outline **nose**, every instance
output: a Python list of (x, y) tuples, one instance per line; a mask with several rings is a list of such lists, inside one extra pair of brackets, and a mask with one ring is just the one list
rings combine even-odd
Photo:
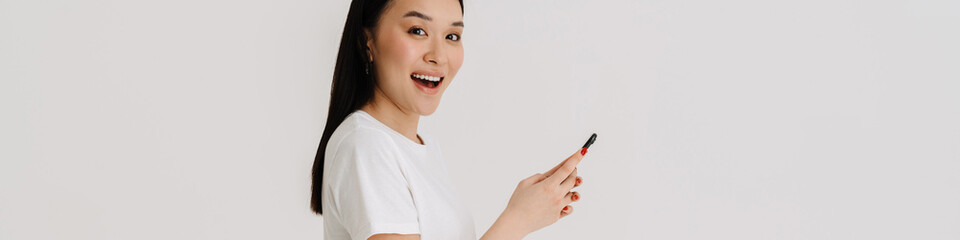
[(446, 58), (444, 46), (442, 40), (438, 40), (434, 39), (434, 40), (430, 42), (429, 50), (424, 55), (424, 61), (431, 64), (437, 65), (441, 65), (446, 63)]

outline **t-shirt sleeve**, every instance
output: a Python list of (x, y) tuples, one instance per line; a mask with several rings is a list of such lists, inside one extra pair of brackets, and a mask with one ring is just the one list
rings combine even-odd
[(337, 188), (332, 189), (342, 224), (355, 240), (365, 240), (376, 233), (419, 234), (418, 213), (405, 177), (399, 163), (399, 150), (387, 134), (371, 130), (358, 130), (345, 137), (333, 154), (333, 158), (342, 164), (337, 173), (340, 180)]

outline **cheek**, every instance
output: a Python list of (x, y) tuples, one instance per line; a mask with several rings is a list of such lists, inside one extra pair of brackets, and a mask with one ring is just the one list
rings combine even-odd
[(417, 58), (418, 47), (412, 39), (404, 38), (401, 36), (390, 36), (384, 45), (384, 52), (383, 57), (385, 62), (390, 62), (390, 66), (392, 67), (396, 74), (406, 75), (406, 72), (411, 65), (414, 64)]
[(463, 62), (464, 52), (462, 46), (457, 46), (452, 50), (448, 56), (449, 65), (451, 69), (450, 70), (451, 73), (454, 73), (459, 72), (458, 71), (461, 66)]

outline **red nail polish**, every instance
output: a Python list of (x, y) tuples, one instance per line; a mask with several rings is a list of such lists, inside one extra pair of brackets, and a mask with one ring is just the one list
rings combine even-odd
[(576, 184), (578, 185), (581, 184), (582, 180), (578, 177), (576, 180)]
[(575, 201), (579, 199), (579, 196), (575, 194), (575, 195), (572, 196), (572, 199)]
[(587, 151), (587, 149), (585, 146), (583, 149), (582, 147), (581, 154), (581, 155), (585, 155)]
[(567, 211), (569, 207), (565, 206), (563, 209), (563, 211)]

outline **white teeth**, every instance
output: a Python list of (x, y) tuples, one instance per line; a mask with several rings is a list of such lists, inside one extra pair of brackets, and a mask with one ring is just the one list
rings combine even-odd
[(429, 81), (436, 82), (440, 81), (440, 77), (431, 76), (416, 74), (411, 75), (416, 78), (417, 78)]

